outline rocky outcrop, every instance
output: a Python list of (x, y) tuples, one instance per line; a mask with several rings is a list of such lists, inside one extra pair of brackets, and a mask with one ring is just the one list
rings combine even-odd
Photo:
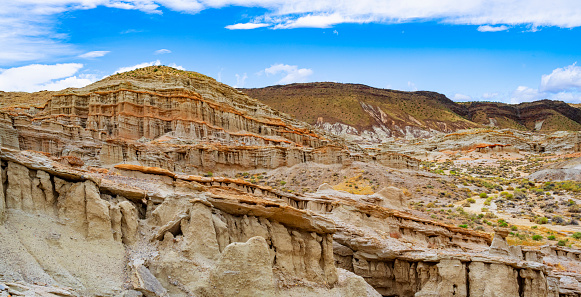
[[(284, 115), (233, 89), (206, 77), (165, 67), (150, 67), (139, 70), (140, 75), (115, 75), (81, 89), (69, 89), (55, 94), (47, 100), (45, 106), (34, 110), (16, 109), (5, 109), (0, 111), (0, 137), (2, 147), (45, 152), (57, 157), (77, 158), (75, 164), (100, 167), (123, 163), (136, 162), (143, 166), (160, 167), (176, 172), (197, 173), (238, 168), (242, 170), (269, 169), (309, 162), (325, 164), (349, 164), (354, 161), (376, 162), (389, 167), (409, 169), (418, 169), (419, 161), (404, 155), (363, 151), (357, 144), (348, 142)], [(155, 70), (175, 74), (174, 80), (165, 81), (163, 75), (156, 80), (148, 79), (148, 73)]]
[[(7, 173), (27, 180), (7, 179), (3, 185), (11, 197), (6, 210), (6, 220), (0, 231), (17, 226), (31, 213), (70, 229), (70, 242), (92, 245), (98, 249), (108, 246), (124, 249), (116, 263), (120, 278), (106, 277), (97, 282), (78, 276), (69, 263), (31, 260), (20, 258), (18, 264), (35, 263), (37, 268), (11, 280), (45, 279), (47, 284), (65, 284), (77, 292), (91, 295), (104, 287), (110, 288), (106, 296), (123, 291), (120, 282), (124, 265), (132, 282), (130, 288), (148, 296), (184, 296), (188, 295), (225, 296), (260, 294), (279, 296), (293, 293), (305, 295), (360, 293), (375, 296), (376, 292), (362, 284), (363, 279), (382, 295), (413, 296), (558, 296), (559, 292), (577, 292), (570, 279), (542, 263), (580, 263), (581, 251), (561, 248), (530, 249), (507, 247), (500, 229), (494, 240), (486, 234), (422, 219), (406, 213), (403, 205), (399, 211), (377, 202), (368, 195), (355, 195), (323, 188), (316, 193), (304, 195), (283, 194), (269, 188), (234, 179), (179, 175), (167, 170), (129, 165), (120, 166), (119, 174), (85, 173), (56, 161), (52, 163), (40, 154), (13, 154), (4, 150), (0, 155)], [(69, 241), (55, 235), (47, 238), (47, 243), (69, 251)], [(16, 263), (8, 261), (0, 265), (0, 276), (15, 272)], [(0, 248), (6, 256), (14, 252), (14, 246), (0, 238)], [(19, 239), (30, 252), (39, 252), (26, 236)], [(36, 202), (29, 193), (34, 191), (46, 193)], [(396, 189), (390, 189), (390, 195), (399, 200)], [(306, 287), (317, 288), (310, 293), (301, 290)], [(347, 277), (341, 268), (356, 274)], [(91, 258), (92, 263), (101, 265), (98, 258)], [(53, 196), (45, 194), (52, 188)]]

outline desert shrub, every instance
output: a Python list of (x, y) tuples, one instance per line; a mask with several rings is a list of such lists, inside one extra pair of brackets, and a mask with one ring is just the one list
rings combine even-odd
[(526, 194), (521, 190), (519, 189), (515, 189), (513, 195), (515, 199), (524, 199), (526, 198)]
[(462, 228), (466, 228), (469, 226), (466, 224), (462, 224), (458, 226)]
[(548, 222), (548, 218), (544, 217), (541, 217), (537, 219), (536, 222), (538, 224), (547, 224)]
[(476, 202), (473, 198), (469, 198), (468, 197), (467, 202), (471, 203), (475, 203)]
[(553, 215), (552, 222), (559, 224), (561, 224), (565, 222), (565, 221), (561, 216), (555, 215), (554, 217)]
[(539, 241), (543, 239), (544, 238), (540, 235), (536, 234), (532, 236), (532, 239), (536, 241)]
[(502, 219), (500, 219), (496, 222), (498, 222), (498, 226), (501, 227), (508, 227), (508, 223)]
[(488, 196), (488, 194), (486, 193), (480, 193), (479, 196), (481, 198), (487, 198)]
[(572, 234), (571, 237), (575, 239), (581, 239), (581, 232), (576, 232)]
[(549, 240), (554, 240), (552, 241), (556, 240), (556, 237), (554, 235), (550, 235), (546, 238)]
[(518, 229), (518, 227), (513, 225), (512, 227), (511, 225), (511, 230), (513, 231), (517, 231)]
[(565, 246), (566, 244), (566, 240), (559, 240), (557, 244), (559, 246)]

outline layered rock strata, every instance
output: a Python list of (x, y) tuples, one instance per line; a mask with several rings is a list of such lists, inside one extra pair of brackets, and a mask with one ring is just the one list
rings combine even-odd
[[(59, 232), (39, 239), (17, 230), (14, 243), (2, 242), (3, 255), (18, 255), (19, 261), (9, 260), (0, 265), (2, 281), (32, 283), (40, 280), (50, 286), (69, 286), (71, 294), (112, 296), (130, 288), (146, 296), (232, 296), (304, 294), (307, 286), (312, 293), (345, 296), (346, 292), (364, 292), (371, 297), (377, 295), (347, 271), (359, 275), (383, 296), (574, 296), (579, 293), (576, 273), (554, 270), (551, 265), (563, 262), (573, 270), (581, 266), (580, 250), (546, 247), (539, 250), (507, 246), (500, 229), (493, 241), (487, 234), (449, 226), (386, 207), (402, 204), (393, 189), (377, 195), (353, 195), (323, 187), (316, 193), (305, 195), (282, 194), (270, 188), (235, 179), (179, 175), (165, 169), (132, 165), (119, 165), (116, 174), (82, 171), (35, 153), (19, 153), (4, 149), (0, 155), (3, 175), (1, 207), (4, 226), (0, 227), (4, 233), (26, 226), (41, 230), (54, 224)], [(49, 251), (67, 251), (77, 245), (94, 245), (85, 254), (85, 260), (93, 264), (80, 268), (56, 255), (46, 258), (25, 258), (45, 248)], [(87, 276), (95, 265), (109, 265), (109, 274), (96, 280)], [(30, 216), (36, 216), (47, 224), (35, 225)], [(131, 280), (129, 287), (121, 281), (125, 276)], [(106, 260), (100, 251), (107, 246)], [(35, 269), (22, 269), (23, 265), (32, 265)]]
[[(268, 169), (308, 162), (316, 162), (326, 164), (347, 164), (354, 161), (376, 162), (391, 167), (411, 169), (418, 169), (419, 161), (404, 155), (363, 151), (358, 146), (299, 122), (260, 103), (227, 86), (192, 72), (181, 72), (172, 81), (164, 81), (162, 77), (155, 80), (147, 80), (145, 75), (130, 78), (116, 75), (81, 89), (70, 89), (54, 94), (41, 108), (6, 108), (0, 111), (0, 139), (4, 148), (40, 151), (57, 156), (71, 156), (78, 157), (87, 164), (99, 167), (125, 162), (138, 162), (142, 165), (161, 167), (184, 173), (198, 173), (209, 170), (226, 170), (236, 168), (244, 170), (259, 169)], [(168, 68), (151, 67), (140, 70), (145, 73), (159, 68), (163, 71), (179, 71)]]

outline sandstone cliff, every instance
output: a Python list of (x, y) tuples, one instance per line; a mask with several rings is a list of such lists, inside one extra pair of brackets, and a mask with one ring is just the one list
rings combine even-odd
[[(498, 230), (493, 240), (489, 235), (419, 218), (391, 207), (404, 205), (394, 189), (374, 195), (354, 195), (324, 187), (312, 194), (294, 195), (234, 179), (181, 175), (159, 168), (120, 164), (114, 173), (79, 170), (37, 153), (25, 153), (4, 149), (0, 155), (3, 180), (0, 203), (2, 222), (0, 280), (11, 294), (77, 295), (130, 296), (141, 294), (148, 296), (341, 296), (496, 296), (575, 296), (581, 292), (574, 271), (581, 266), (581, 250), (546, 246), (539, 249), (507, 245), (504, 239), (508, 231)], [(569, 267), (568, 272), (552, 269), (555, 263)]]
[(115, 75), (81, 89), (67, 89), (50, 97), (43, 106), (29, 109), (10, 107), (0, 110), (0, 137), (3, 147), (46, 152), (56, 156), (71, 156), (79, 158), (88, 165), (103, 166), (126, 162), (137, 162), (146, 166), (155, 166), (186, 173), (198, 173), (236, 168), (241, 169), (267, 169), (307, 162), (317, 162), (325, 164), (341, 164), (359, 160), (376, 161), (384, 165), (400, 168), (417, 168), (420, 162), (406, 156), (386, 154), (369, 154), (362, 151), (359, 146), (318, 130), (305, 123), (297, 121), (229, 87), (197, 73), (177, 70), (168, 67), (155, 66)]

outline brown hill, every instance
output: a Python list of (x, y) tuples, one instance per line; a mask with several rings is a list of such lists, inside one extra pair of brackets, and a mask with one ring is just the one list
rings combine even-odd
[(465, 105), (469, 112), (468, 118), (477, 123), (484, 124), (489, 124), (493, 123), (497, 126), (505, 128), (512, 128), (522, 130), (537, 130), (544, 131), (567, 130), (581, 130), (581, 110), (561, 101), (543, 100), (523, 103), (516, 105), (491, 102), (472, 102)]
[(274, 86), (258, 89), (242, 89), (242, 91), (274, 108), (285, 112), (299, 119), (326, 129), (338, 134), (363, 134), (365, 130), (377, 135), (369, 140), (385, 136), (389, 137), (393, 136), (398, 137), (412, 135), (416, 137), (429, 136), (431, 130), (450, 132), (462, 129), (478, 127), (479, 126), (458, 114), (467, 113), (464, 107), (455, 103), (443, 95), (431, 92), (406, 92), (374, 88), (358, 84), (323, 83), (294, 84), (281, 86)]
[(430, 137), (433, 131), (450, 132), (462, 129), (486, 126), (524, 130), (554, 131), (559, 130), (581, 130), (581, 110), (561, 101), (544, 100), (516, 105), (488, 102), (455, 103), (444, 95), (428, 91), (408, 92), (374, 88), (364, 85), (323, 82), (317, 83), (294, 84), (253, 89), (240, 89), (246, 94), (297, 118), (325, 129), (335, 134), (350, 135), (361, 138), (366, 141), (377, 142), (390, 137)]

